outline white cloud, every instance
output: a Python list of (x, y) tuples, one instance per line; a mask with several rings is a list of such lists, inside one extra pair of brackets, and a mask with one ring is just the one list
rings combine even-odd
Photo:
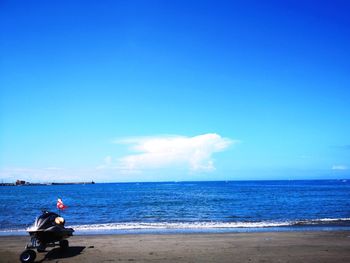
[(56, 167), (48, 167), (44, 169), (47, 170), (57, 171), (64, 170), (62, 168)]
[(113, 159), (112, 158), (111, 156), (106, 156), (104, 160), (105, 164), (107, 165), (111, 164)]
[(126, 171), (138, 171), (163, 168), (170, 168), (172, 167), (188, 169), (193, 172), (202, 171), (211, 171), (215, 169), (212, 157), (214, 153), (223, 151), (231, 145), (239, 141), (234, 141), (227, 138), (224, 138), (217, 134), (211, 133), (192, 137), (178, 136), (167, 136), (147, 137), (129, 138), (115, 141), (114, 143), (130, 145), (130, 150), (137, 153), (128, 155), (118, 159), (116, 167), (119, 169)]
[(344, 165), (333, 165), (332, 168), (332, 170), (348, 170), (348, 167)]

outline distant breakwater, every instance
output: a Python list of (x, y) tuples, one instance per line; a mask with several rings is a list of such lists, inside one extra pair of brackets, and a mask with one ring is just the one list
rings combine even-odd
[(95, 184), (95, 182), (93, 181), (89, 182), (59, 182), (41, 183), (31, 183), (27, 182), (23, 184), (11, 183), (0, 183), (0, 186), (42, 186), (59, 185), (78, 185), (91, 184)]

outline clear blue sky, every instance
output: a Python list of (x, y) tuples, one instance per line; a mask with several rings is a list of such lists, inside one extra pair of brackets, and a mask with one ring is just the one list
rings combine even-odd
[[(31, 181), (64, 180), (126, 181), (282, 179), (350, 178), (350, 3), (346, 1), (65, 1), (5, 1), (0, 2), (1, 41), (0, 88), (0, 180), (9, 181), (19, 178)], [(172, 145), (179, 145), (175, 154), (167, 155), (174, 149)], [(158, 149), (153, 142), (163, 140)]]

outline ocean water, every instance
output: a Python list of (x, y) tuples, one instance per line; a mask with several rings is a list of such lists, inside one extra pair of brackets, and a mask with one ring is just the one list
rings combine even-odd
[(319, 230), (350, 229), (350, 181), (342, 180), (318, 180), (314, 181), (253, 181), (187, 182), (149, 183), (112, 183), (108, 184), (0, 187), (0, 235), (7, 235), (26, 234), (25, 230), (31, 226), (37, 216), (45, 209), (57, 212), (56, 201), (59, 196), (68, 208), (60, 213), (66, 220), (66, 226), (73, 227), (78, 234), (102, 233), (180, 232), (208, 232), (284, 230), (295, 231), (302, 229), (311, 230), (315, 229)]

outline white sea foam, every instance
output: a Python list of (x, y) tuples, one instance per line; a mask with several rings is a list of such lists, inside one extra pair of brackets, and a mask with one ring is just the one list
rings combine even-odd
[[(163, 230), (201, 230), (230, 229), (247, 228), (245, 229), (254, 228), (267, 228), (282, 227), (305, 226), (330, 225), (334, 226), (343, 225), (350, 226), (350, 218), (324, 218), (320, 219), (299, 220), (291, 221), (272, 221), (250, 222), (160, 222), (156, 223), (134, 222), (115, 223), (93, 224), (72, 225), (68, 226), (78, 231), (84, 232), (105, 231), (124, 231)], [(37, 229), (36, 223), (26, 229), (4, 229), (0, 230), (0, 234), (12, 233), (30, 231)]]
[(7, 232), (12, 233), (12, 232), (15, 233), (21, 233), (27, 230), (21, 229), (3, 229), (5, 230), (0, 230), (0, 233), (9, 233)]
[(191, 222), (171, 223), (167, 222), (155, 223), (116, 223), (96, 224), (80, 225), (76, 225), (70, 226), (78, 231), (121, 230), (157, 230), (196, 229), (223, 229), (246, 228), (261, 228), (294, 226), (295, 225), (309, 225), (331, 223), (344, 221), (350, 221), (350, 218), (338, 218), (334, 219), (328, 218), (323, 219), (308, 220), (292, 221), (274, 221), (252, 222)]
[(257, 222), (247, 223), (241, 222), (233, 223), (211, 222), (197, 222), (195, 223), (116, 223), (102, 224), (80, 225), (72, 226), (74, 229), (83, 231), (86, 230), (125, 230), (158, 229), (202, 229), (225, 228), (245, 228), (268, 227), (286, 226), (290, 224), (286, 222), (273, 222), (269, 223), (263, 222)]

